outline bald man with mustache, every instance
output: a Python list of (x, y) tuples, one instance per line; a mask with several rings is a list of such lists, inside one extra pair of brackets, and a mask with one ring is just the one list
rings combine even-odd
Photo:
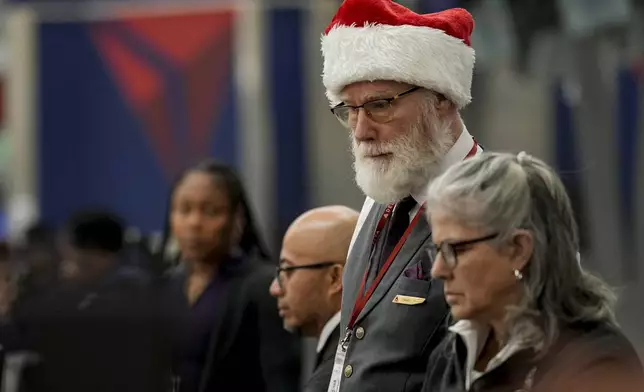
[(316, 367), (304, 390), (308, 392), (327, 391), (332, 370), (335, 350), (340, 337), (339, 325), (342, 290), (342, 274), (352, 236), (360, 213), (345, 206), (325, 206), (308, 211), (297, 218), (289, 227), (284, 237), (279, 265), (276, 276), (270, 287), (270, 294), (277, 298), (279, 313), (283, 319), (285, 328), (306, 337), (318, 337)]

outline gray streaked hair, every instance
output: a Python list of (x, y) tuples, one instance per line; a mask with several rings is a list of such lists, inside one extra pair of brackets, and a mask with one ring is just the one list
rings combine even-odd
[(497, 246), (507, 241), (516, 229), (525, 229), (532, 233), (534, 240), (533, 255), (522, 272), (524, 293), (521, 303), (508, 309), (508, 338), (544, 351), (556, 341), (561, 328), (579, 322), (594, 322), (616, 326), (614, 311), (616, 295), (602, 280), (583, 270), (578, 260), (579, 239), (578, 230), (570, 200), (563, 184), (556, 173), (544, 162), (522, 152), (517, 155), (502, 153), (483, 153), (451, 167), (431, 183), (428, 190), (427, 210), (429, 214), (438, 209), (470, 227), (486, 229), (500, 234), (497, 240)]

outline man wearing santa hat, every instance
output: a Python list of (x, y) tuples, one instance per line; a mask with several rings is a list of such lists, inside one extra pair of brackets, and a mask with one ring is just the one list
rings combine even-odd
[(324, 63), (323, 80), (333, 113), (350, 131), (353, 150), (356, 181), (367, 197), (360, 216), (345, 269), (341, 317), (342, 338), (338, 346), (329, 391), (420, 391), (429, 354), (445, 335), (448, 312), (441, 283), (430, 279), (431, 262), (425, 250), (430, 241), (430, 229), (421, 215), (424, 192), (431, 180), (447, 167), (479, 152), (480, 148), (463, 124), (459, 111), (471, 101), (470, 92), (475, 54), (469, 43), (474, 24), (471, 15), (463, 9), (452, 9), (432, 14), (420, 15), (390, 0), (345, 0), (321, 38)]

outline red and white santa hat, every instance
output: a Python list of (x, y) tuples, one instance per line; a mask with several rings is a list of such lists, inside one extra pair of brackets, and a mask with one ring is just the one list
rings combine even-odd
[(474, 26), (473, 18), (467, 10), (456, 8), (430, 14), (418, 14), (391, 0), (345, 0), (322, 36), (322, 51), (324, 59), (323, 82), (327, 90), (327, 96), (333, 106), (340, 102), (340, 93), (346, 85), (361, 81), (392, 80), (426, 88), (443, 94), (461, 109), (471, 101), (471, 86), (475, 55), (470, 39)]

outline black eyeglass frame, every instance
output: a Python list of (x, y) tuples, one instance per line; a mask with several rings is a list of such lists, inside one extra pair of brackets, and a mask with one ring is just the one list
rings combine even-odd
[(458, 262), (458, 253), (465, 247), (488, 241), (498, 238), (501, 233), (494, 233), (485, 236), (467, 240), (457, 241), (456, 242), (448, 240), (444, 241), (439, 244), (436, 244), (432, 242), (426, 251), (433, 263), (440, 252), (446, 265), (451, 269), (457, 268)]
[(371, 111), (368, 106), (374, 106), (374, 103), (385, 103), (390, 107), (387, 109), (391, 109), (392, 103), (400, 98), (412, 93), (421, 89), (422, 88), (418, 86), (416, 86), (389, 98), (382, 98), (371, 100), (360, 105), (354, 106), (341, 103), (330, 109), (330, 110), (334, 115), (345, 127), (349, 127), (348, 118), (350, 112), (347, 110), (347, 118), (343, 119), (338, 113), (338, 109), (347, 109), (357, 111), (362, 108), (366, 111), (368, 116), (373, 120), (380, 123), (385, 123), (388, 121), (381, 122), (375, 119), (372, 115)]
[(292, 266), (294, 265), (282, 266), (277, 266), (275, 272), (275, 278), (280, 288), (284, 288), (283, 287), (281, 276), (281, 272), (290, 272), (303, 269), (321, 269), (329, 267), (336, 265), (340, 265), (343, 263), (337, 262), (329, 261), (320, 262), (311, 264)]

